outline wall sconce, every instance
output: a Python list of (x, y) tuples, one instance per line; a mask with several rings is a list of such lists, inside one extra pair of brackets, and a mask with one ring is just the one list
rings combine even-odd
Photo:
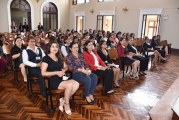
[(94, 13), (94, 9), (91, 9), (89, 12), (93, 14)]
[(167, 15), (163, 15), (163, 19), (166, 20), (170, 19), (169, 18), (169, 16)]
[(37, 4), (40, 0), (36, 0)]
[(126, 12), (128, 11), (128, 8), (126, 7), (122, 9), (125, 13)]

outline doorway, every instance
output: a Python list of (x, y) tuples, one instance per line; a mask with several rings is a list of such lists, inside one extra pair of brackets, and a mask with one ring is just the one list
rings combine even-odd
[(80, 29), (82, 32), (84, 29), (84, 16), (76, 16), (76, 29), (79, 33)]
[(113, 30), (113, 17), (115, 16), (111, 15), (98, 15), (97, 18), (97, 30), (111, 31), (110, 32)]
[(44, 30), (48, 31), (48, 30), (52, 29), (50, 30), (54, 30), (58, 28), (57, 25), (58, 27), (58, 11), (56, 5), (50, 2), (48, 2), (44, 5), (43, 10), (43, 22)]
[(146, 36), (150, 39), (154, 36), (158, 35), (159, 31), (159, 28), (161, 15), (155, 15), (145, 14), (143, 15), (142, 26), (141, 37), (144, 38)]
[(10, 7), (11, 13), (11, 20), (15, 25), (16, 23), (16, 25), (18, 29), (20, 24), (24, 25), (24, 24), (28, 25), (28, 29), (27, 31), (31, 29), (31, 8), (29, 4), (26, 0), (13, 0), (11, 3)]

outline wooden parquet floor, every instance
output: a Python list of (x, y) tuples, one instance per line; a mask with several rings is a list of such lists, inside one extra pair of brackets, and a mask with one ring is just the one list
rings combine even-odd
[(53, 98), (55, 109), (54, 113), (52, 118), (49, 118), (49, 110), (44, 108), (45, 100), (39, 93), (38, 85), (36, 84), (33, 85), (34, 93), (31, 97), (28, 93), (26, 84), (24, 84), (21, 78), (20, 83), (16, 84), (12, 82), (13, 76), (13, 72), (8, 70), (8, 75), (0, 78), (0, 120), (149, 120), (149, 116), (148, 113), (152, 107), (156, 105), (156, 104), (179, 75), (179, 56), (173, 54), (173, 55), (169, 56), (169, 61), (164, 64), (160, 64), (157, 68), (153, 69), (147, 71), (147, 75), (140, 77), (140, 80), (131, 80), (126, 78), (123, 80), (121, 80), (121, 84), (120, 88), (115, 88), (115, 93), (106, 97), (102, 93), (102, 85), (100, 84), (98, 85), (95, 93), (95, 97), (98, 102), (94, 105), (87, 105), (84, 99), (83, 94), (83, 90), (79, 90), (75, 95), (75, 104), (72, 109), (72, 114), (73, 115), (69, 116), (63, 113), (58, 110), (58, 96), (54, 96)]

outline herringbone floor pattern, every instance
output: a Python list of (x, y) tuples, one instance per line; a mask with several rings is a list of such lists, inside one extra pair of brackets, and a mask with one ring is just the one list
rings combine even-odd
[(9, 71), (7, 76), (0, 78), (0, 120), (148, 120), (149, 118), (148, 112), (159, 100), (179, 75), (179, 65), (177, 61), (179, 58), (179, 56), (171, 55), (168, 62), (164, 64), (160, 64), (157, 68), (147, 71), (147, 75), (140, 77), (140, 80), (131, 80), (126, 78), (123, 80), (121, 80), (121, 84), (120, 88), (115, 88), (115, 93), (106, 97), (102, 93), (102, 89), (103, 89), (101, 84), (98, 85), (95, 93), (95, 97), (98, 102), (94, 105), (87, 105), (84, 99), (83, 94), (83, 90), (79, 90), (75, 95), (75, 104), (72, 109), (73, 115), (69, 116), (64, 113), (61, 113), (58, 109), (58, 96), (53, 97), (54, 105), (56, 109), (52, 118), (49, 118), (49, 110), (44, 107), (45, 99), (40, 95), (37, 84), (33, 84), (34, 94), (31, 96), (29, 96), (26, 85), (21, 79), (20, 83), (16, 84), (12, 82), (13, 76), (12, 71)]

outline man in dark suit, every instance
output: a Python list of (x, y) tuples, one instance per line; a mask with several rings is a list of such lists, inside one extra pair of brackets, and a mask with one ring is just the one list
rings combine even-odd
[(19, 25), (19, 31), (22, 32), (23, 32), (23, 26), (21, 22)]
[(24, 22), (23, 29), (24, 32), (24, 28), (27, 32), (28, 30), (28, 26), (26, 22)]
[(38, 26), (39, 27), (37, 27), (39, 31), (43, 31), (43, 25), (41, 25), (40, 21)]

